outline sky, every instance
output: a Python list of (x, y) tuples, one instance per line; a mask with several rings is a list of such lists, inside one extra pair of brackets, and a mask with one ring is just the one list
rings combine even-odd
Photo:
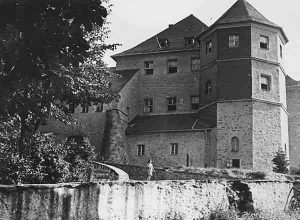
[[(169, 24), (174, 24), (186, 17), (192, 14), (203, 22), (209, 26), (213, 23), (237, 1), (235, 0), (149, 0), (109, 0), (113, 5), (111, 13), (107, 20), (112, 23), (109, 26), (111, 30), (110, 37), (107, 41), (109, 43), (116, 43), (123, 44), (114, 51), (105, 53), (104, 60), (109, 66), (115, 66), (115, 62), (109, 56), (131, 48), (167, 28)], [(300, 0), (246, 0), (268, 19), (283, 28), (290, 42), (284, 47), (285, 69), (287, 74), (296, 80), (300, 80), (300, 14), (299, 10)]]

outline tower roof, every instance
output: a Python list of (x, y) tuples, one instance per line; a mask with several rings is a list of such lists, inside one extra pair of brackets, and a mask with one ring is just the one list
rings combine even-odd
[(220, 25), (235, 23), (248, 22), (254, 22), (273, 27), (279, 29), (283, 35), (284, 39), (285, 38), (286, 42), (288, 41), (287, 37), (282, 28), (276, 24), (272, 22), (265, 17), (258, 11), (249, 3), (245, 0), (237, 0), (235, 4), (224, 13), (211, 27), (206, 30), (207, 31), (213, 27)]
[(220, 17), (215, 23), (216, 24), (223, 24), (239, 22), (252, 21), (264, 24), (275, 27), (280, 27), (274, 23), (270, 21), (266, 18), (251, 5), (245, 0), (238, 0), (235, 4)]
[[(193, 15), (192, 14), (187, 17), (173, 25), (171, 25), (166, 29), (150, 38), (134, 47), (130, 49), (120, 53), (112, 56), (112, 58), (121, 56), (138, 54), (143, 53), (147, 53), (163, 51), (180, 50), (194, 48), (190, 45), (185, 45), (185, 37), (197, 37), (203, 30), (207, 28), (205, 24)], [(163, 40), (169, 44), (162, 48), (159, 46), (159, 41)]]

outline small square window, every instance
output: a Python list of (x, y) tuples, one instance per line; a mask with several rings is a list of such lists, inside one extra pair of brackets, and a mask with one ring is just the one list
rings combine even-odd
[(195, 43), (195, 38), (193, 37), (186, 37), (185, 39), (185, 43), (186, 47), (188, 45), (194, 45)]
[(240, 168), (240, 159), (232, 159), (232, 168)]
[(265, 75), (261, 75), (260, 81), (261, 87), (262, 90), (269, 91), (270, 89), (271, 80), (270, 76)]
[(178, 143), (171, 143), (170, 145), (171, 149), (170, 147), (171, 153), (173, 155), (178, 155)]
[(96, 107), (96, 110), (94, 111), (99, 112), (103, 112), (103, 103), (99, 103)]
[(206, 90), (205, 91), (206, 95), (208, 95), (212, 93), (212, 81), (210, 80), (206, 82), (205, 88)]
[(153, 62), (154, 61), (145, 61), (144, 63), (145, 71), (145, 75), (153, 75), (154, 70), (153, 65), (154, 67)]
[(75, 112), (75, 105), (71, 103), (70, 105), (69, 103), (68, 109), (69, 113), (74, 114)]
[(91, 106), (91, 103), (89, 102), (83, 102), (85, 103), (81, 104), (82, 109), (81, 110), (82, 113), (88, 113), (89, 111), (89, 106)]
[(199, 108), (199, 96), (191, 96), (191, 110), (198, 110)]
[(177, 103), (176, 105), (177, 101), (177, 98), (175, 97), (168, 97), (167, 100), (167, 111), (169, 112), (178, 110), (177, 109)]
[(168, 69), (168, 73), (171, 73), (169, 74), (173, 73), (177, 73), (177, 59), (170, 59), (172, 60), (168, 60), (167, 63)]
[(265, 36), (262, 36), (261, 34), (260, 39), (260, 47), (261, 49), (265, 49), (268, 50), (269, 48), (269, 37)]
[(144, 111), (145, 113), (149, 113), (153, 112), (153, 98), (146, 98), (148, 99), (144, 99)]
[(192, 58), (191, 59), (191, 69), (192, 71), (199, 70), (200, 70), (201, 65), (201, 61), (199, 57), (194, 57)]
[(229, 35), (229, 47), (231, 48), (240, 46), (239, 45), (239, 35)]
[(145, 155), (145, 145), (137, 145), (137, 155), (142, 156), (140, 155)]
[(213, 52), (212, 51), (212, 41), (208, 41), (206, 44), (206, 54)]

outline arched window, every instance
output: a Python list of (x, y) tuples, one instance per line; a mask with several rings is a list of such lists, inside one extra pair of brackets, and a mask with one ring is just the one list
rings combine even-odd
[(233, 137), (231, 140), (231, 141), (232, 152), (238, 152), (239, 150), (239, 141), (238, 137)]
[(205, 91), (206, 95), (208, 95), (212, 93), (212, 81), (210, 80), (206, 82), (205, 87)]

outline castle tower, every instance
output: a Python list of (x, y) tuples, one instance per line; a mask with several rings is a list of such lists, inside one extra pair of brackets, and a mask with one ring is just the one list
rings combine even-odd
[(288, 120), (286, 106), (285, 73), (283, 66), (283, 48), (288, 40), (282, 28), (269, 21), (245, 0), (238, 0), (226, 13), (209, 28), (200, 34), (202, 67), (200, 73), (200, 98), (202, 106), (217, 105), (217, 114), (216, 157), (217, 167), (223, 168), (227, 166), (239, 168), (245, 168), (261, 170), (272, 170), (272, 160), (277, 150), (282, 149), (289, 153), (288, 128)]

